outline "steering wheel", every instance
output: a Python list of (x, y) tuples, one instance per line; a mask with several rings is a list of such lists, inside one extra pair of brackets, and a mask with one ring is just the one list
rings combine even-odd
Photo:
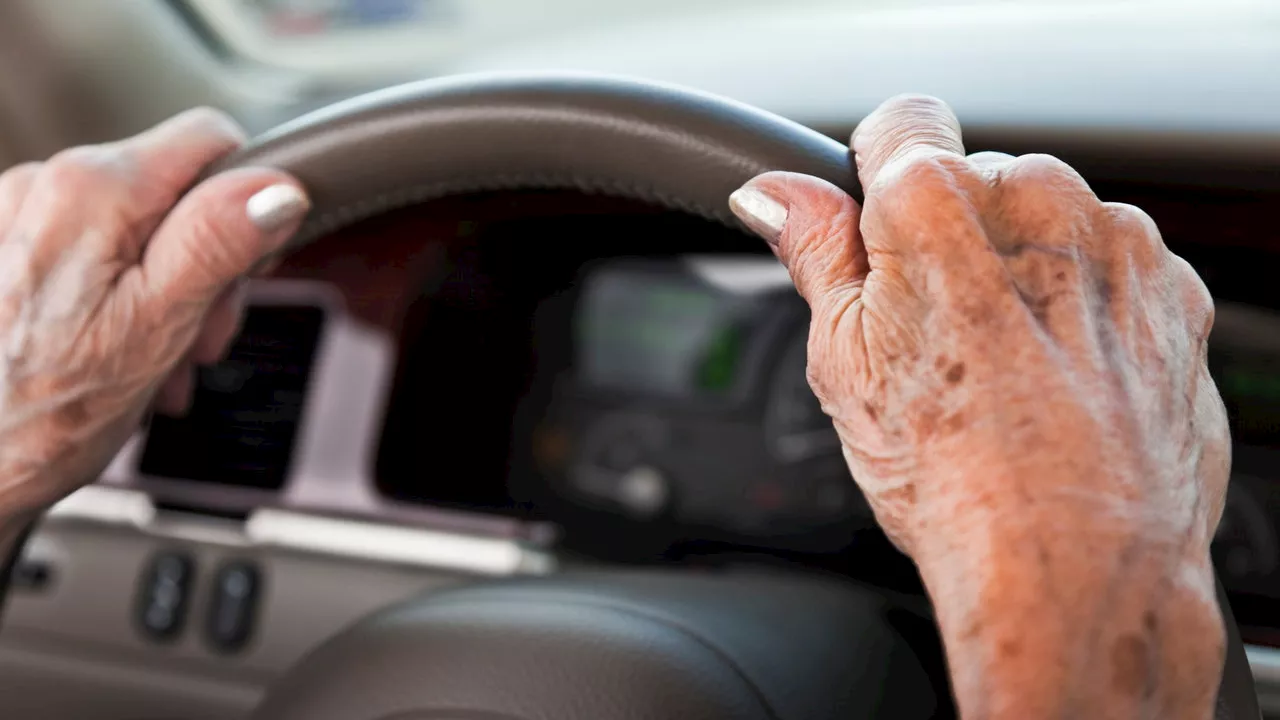
[[(867, 587), (830, 579), (774, 574), (694, 576), (672, 572), (601, 571), (480, 584), (428, 596), (369, 617), (313, 652), (272, 688), (257, 717), (275, 720), (372, 720), (376, 718), (451, 720), (668, 720), (677, 718), (801, 720), (946, 717), (951, 711), (945, 672), (925, 608)], [(668, 85), (594, 75), (470, 75), (404, 85), (339, 103), (269, 132), (218, 168), (267, 165), (285, 169), (306, 184), (315, 206), (294, 244), (302, 244), (364, 218), (444, 196), (500, 190), (565, 189), (641, 200), (737, 227), (727, 207), (728, 194), (762, 171), (787, 170), (817, 175), (861, 197), (848, 148), (797, 124), (738, 102)], [(1249, 667), (1226, 597), (1218, 590), (1230, 642), (1216, 718), (1239, 720), (1260, 718)]]

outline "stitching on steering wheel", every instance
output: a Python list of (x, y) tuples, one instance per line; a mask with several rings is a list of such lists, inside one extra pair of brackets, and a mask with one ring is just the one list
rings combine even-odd
[(531, 189), (574, 189), (589, 193), (603, 194), (635, 199), (689, 213), (736, 228), (736, 222), (726, 209), (714, 210), (698, 204), (685, 201), (647, 186), (631, 185), (612, 180), (553, 174), (514, 174), (493, 176), (466, 182), (446, 181), (413, 186), (356, 201), (326, 212), (308, 222), (297, 235), (294, 244), (301, 243), (385, 212), (449, 195), (500, 190)]

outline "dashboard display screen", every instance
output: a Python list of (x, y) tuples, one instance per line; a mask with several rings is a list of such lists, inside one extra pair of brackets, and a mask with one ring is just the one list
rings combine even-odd
[(324, 320), (324, 310), (311, 306), (260, 306), (249, 309), (241, 333), (224, 362), (200, 369), (193, 402), (185, 418), (155, 417), (151, 424), (140, 465), (143, 475), (267, 489), (281, 489), (286, 479)]
[(743, 341), (741, 322), (743, 299), (699, 284), (683, 275), (611, 269), (595, 273), (589, 281), (576, 318), (577, 367), (582, 381), (594, 387), (671, 396), (720, 395), (730, 390), (735, 383)]

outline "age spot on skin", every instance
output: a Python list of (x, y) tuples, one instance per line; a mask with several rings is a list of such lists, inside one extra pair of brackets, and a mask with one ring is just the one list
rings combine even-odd
[(1066, 247), (1056, 247), (1049, 245), (1022, 242), (1013, 244), (1003, 248), (997, 248), (997, 252), (1003, 257), (1012, 259), (1020, 257), (1027, 253), (1034, 252), (1054, 257), (1074, 259), (1075, 255), (1073, 249)]
[(1148, 642), (1138, 635), (1124, 635), (1116, 643), (1112, 651), (1113, 671), (1112, 683), (1115, 688), (1126, 695), (1134, 695), (1142, 691), (1149, 684), (1150, 666), (1148, 659)]
[(897, 488), (892, 489), (885, 492), (885, 499), (892, 500), (898, 500), (910, 506), (914, 506), (916, 499), (916, 489), (914, 483), (908, 482)]
[(947, 371), (945, 377), (946, 381), (951, 384), (959, 383), (964, 377), (966, 369), (964, 363), (959, 362), (952, 365)]
[(87, 423), (90, 419), (89, 412), (85, 401), (80, 399), (69, 402), (61, 408), (61, 415), (68, 427), (81, 427)]
[(1012, 660), (1017, 658), (1022, 652), (1022, 647), (1020, 642), (1015, 639), (1003, 639), (998, 646), (998, 652), (1000, 657), (1005, 660)]
[(876, 420), (878, 416), (877, 410), (868, 402), (864, 402), (864, 409), (867, 414), (872, 420)]

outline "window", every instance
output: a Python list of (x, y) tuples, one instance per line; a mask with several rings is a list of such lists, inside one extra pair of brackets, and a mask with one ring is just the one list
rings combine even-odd
[(441, 19), (440, 14), (445, 8), (445, 3), (438, 0), (238, 0), (242, 14), (258, 24), (266, 34), (279, 37), (317, 36), (383, 30), (406, 26), (430, 24)]
[(465, 0), (184, 0), (238, 60), (325, 76), (352, 79), (374, 76), (421, 75), (434, 63), (458, 51), (463, 19), (459, 9)]

